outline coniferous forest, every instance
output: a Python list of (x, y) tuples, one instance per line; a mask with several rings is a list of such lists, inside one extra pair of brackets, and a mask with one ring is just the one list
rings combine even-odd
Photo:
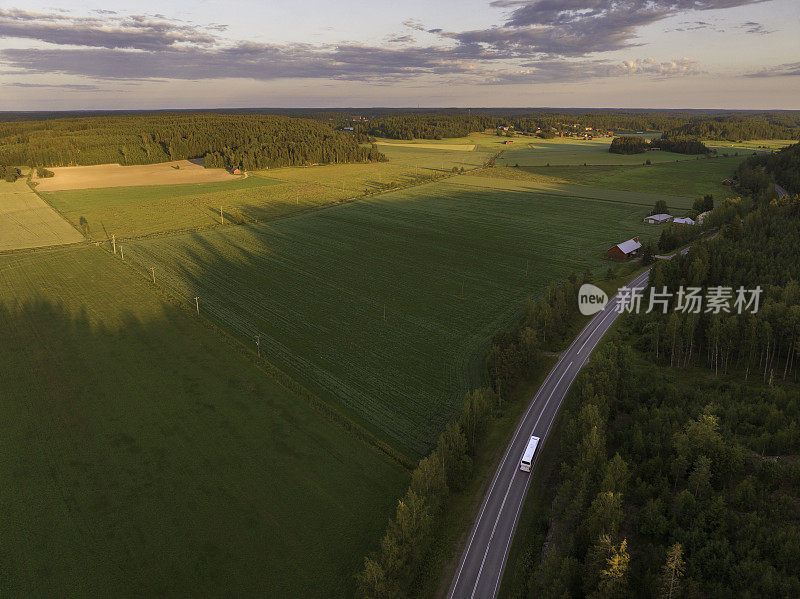
[(157, 163), (171, 160), (205, 158), (207, 167), (254, 169), (298, 165), (374, 161), (386, 160), (374, 147), (364, 147), (361, 137), (332, 129), (328, 124), (313, 120), (271, 115), (228, 115), (208, 113), (155, 114), (8, 122), (0, 123), (0, 164), (42, 166), (40, 167), (116, 163), (127, 165)]
[[(558, 465), (550, 477), (553, 501), (539, 512), (527, 531), (527, 544), (517, 565), (513, 597), (800, 597), (800, 431), (800, 370), (795, 362), (800, 351), (800, 265), (796, 259), (800, 240), (800, 195), (776, 198), (757, 177), (739, 185), (744, 199), (728, 199), (714, 211), (705, 227), (719, 233), (681, 257), (655, 263), (649, 288), (675, 290), (681, 287), (762, 289), (758, 311), (679, 311), (674, 296), (665, 314), (660, 309), (626, 316), (616, 337), (603, 346), (579, 377), (564, 414)], [(784, 168), (796, 159), (797, 147), (773, 155), (754, 157), (746, 169), (758, 169), (767, 181), (784, 180)]]

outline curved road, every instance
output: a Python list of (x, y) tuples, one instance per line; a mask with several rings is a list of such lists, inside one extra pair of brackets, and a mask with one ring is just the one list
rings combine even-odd
[[(519, 463), (531, 434), (541, 439), (531, 470), (534, 471), (543, 445), (569, 388), (594, 349), (618, 316), (619, 295), (614, 295), (603, 310), (595, 315), (563, 353), (533, 398), (520, 422), (496, 472), (484, 500), (458, 567), (448, 595), (449, 599), (494, 599), (498, 592), (511, 542), (529, 485), (531, 474), (520, 470)], [(649, 276), (649, 268), (628, 284), (630, 288), (643, 288)]]

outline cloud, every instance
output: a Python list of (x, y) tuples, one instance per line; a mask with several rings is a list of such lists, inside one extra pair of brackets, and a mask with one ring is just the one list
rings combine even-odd
[(181, 25), (159, 18), (143, 15), (115, 16), (102, 19), (98, 17), (74, 17), (58, 14), (34, 13), (17, 9), (0, 9), (0, 37), (33, 39), (59, 45), (70, 45), (109, 48), (114, 49), (125, 48), (147, 50), (156, 50), (174, 47), (181, 44), (208, 45), (215, 44), (219, 40), (212, 34), (190, 25)]
[(597, 52), (607, 52), (625, 49), (641, 44), (635, 41), (637, 29), (683, 12), (730, 8), (764, 2), (769, 0), (494, 0), (492, 6), (512, 9), (504, 26), (458, 33), (444, 33), (445, 36), (467, 43), (482, 43), (518, 55), (541, 53), (559, 56), (583, 56)]
[(749, 21), (738, 26), (738, 28), (744, 30), (746, 33), (762, 35), (767, 35), (775, 32), (773, 30), (769, 30), (765, 29), (763, 25), (757, 22)]
[[(412, 19), (403, 22), (408, 29), (436, 36), (434, 44), (416, 45), (415, 34), (391, 34), (382, 45), (371, 46), (353, 43), (314, 45), (305, 43), (279, 44), (232, 42), (219, 36), (227, 28), (221, 23), (198, 25), (172, 20), (162, 15), (125, 15), (116, 13), (85, 17), (56, 13), (37, 13), (15, 9), (0, 9), (0, 36), (45, 41), (60, 47), (0, 48), (0, 60), (20, 74), (64, 74), (104, 80), (201, 80), (227, 78), (242, 78), (262, 81), (291, 78), (349, 80), (384, 83), (426, 76), (451, 76), (469, 82), (565, 81), (604, 77), (674, 77), (700, 73), (700, 66), (688, 57), (660, 63), (651, 57), (613, 63), (591, 54), (636, 47), (643, 44), (635, 37), (635, 29), (681, 11), (698, 11), (752, 4), (763, 0), (496, 0), (494, 6), (510, 9), (505, 25), (480, 30), (449, 32)], [(709, 26), (707, 21), (694, 21), (697, 27)]]
[(386, 37), (387, 43), (411, 43), (415, 41), (415, 38), (411, 35), (392, 34)]
[(43, 84), (19, 82), (3, 83), (3, 85), (7, 87), (32, 88), (51, 88), (72, 91), (96, 91), (102, 89), (95, 84)]
[(800, 62), (793, 63), (787, 63), (779, 65), (767, 67), (755, 72), (746, 74), (745, 76), (754, 78), (771, 77), (785, 77), (800, 76)]

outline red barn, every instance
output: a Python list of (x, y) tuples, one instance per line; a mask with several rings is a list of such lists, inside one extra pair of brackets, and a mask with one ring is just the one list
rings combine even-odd
[(609, 249), (606, 254), (607, 258), (615, 260), (624, 260), (630, 257), (638, 254), (638, 252), (642, 245), (639, 241), (638, 237), (634, 237), (634, 238), (618, 244)]

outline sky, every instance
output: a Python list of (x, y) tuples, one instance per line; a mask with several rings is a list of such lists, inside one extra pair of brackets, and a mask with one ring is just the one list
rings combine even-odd
[(14, 4), (0, 0), (0, 110), (74, 110), (242, 107), (556, 107), (770, 109), (800, 109), (800, 0), (352, 0), (335, 3), (321, 0), (209, 2), (205, 0), (131, 3), (86, 0), (80, 4), (32, 0)]

